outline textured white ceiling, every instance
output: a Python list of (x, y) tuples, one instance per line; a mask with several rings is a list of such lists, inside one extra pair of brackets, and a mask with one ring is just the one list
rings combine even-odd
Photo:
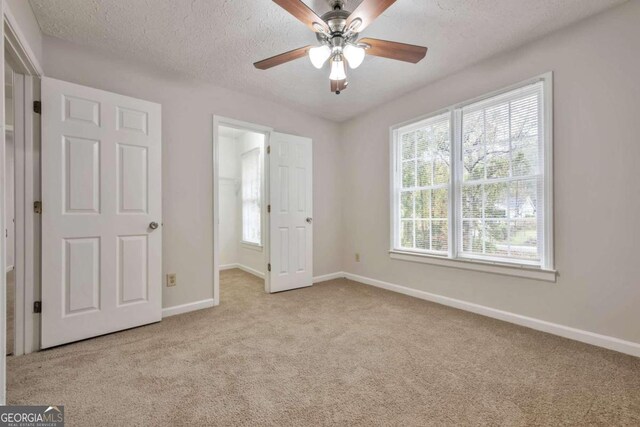
[[(339, 96), (329, 92), (328, 69), (318, 70), (305, 58), (265, 71), (254, 69), (253, 62), (299, 47), (315, 43), (315, 34), (270, 0), (29, 0), (44, 34), (108, 50), (196, 79), (259, 96), (337, 121), (343, 121), (399, 95), (403, 94), (501, 51), (517, 46), (627, 0), (399, 0), (360, 35), (427, 46), (429, 50), (426, 59), (416, 65), (380, 58), (368, 57), (360, 68), (350, 72), (350, 87)], [(306, 0), (319, 15), (329, 10), (327, 0)], [(347, 9), (354, 10), (360, 0), (346, 0)]]

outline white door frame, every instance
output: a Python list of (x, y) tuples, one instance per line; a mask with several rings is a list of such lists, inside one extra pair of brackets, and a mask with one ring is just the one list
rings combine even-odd
[[(24, 114), (24, 147), (25, 153), (22, 164), (16, 164), (16, 178), (22, 181), (15, 183), (26, 189), (23, 195), (24, 207), (24, 229), (16, 229), (16, 238), (24, 239), (23, 253), (16, 253), (16, 258), (21, 257), (24, 261), (23, 266), (34, 266), (30, 268), (25, 268), (20, 284), (16, 283), (16, 287), (21, 286), (25, 301), (20, 307), (22, 314), (16, 312), (16, 322), (21, 322), (25, 338), (23, 351), (33, 351), (37, 348), (30, 348), (38, 334), (39, 327), (32, 316), (24, 316), (24, 312), (32, 314), (31, 308), (39, 287), (39, 270), (35, 261), (39, 253), (36, 244), (38, 224), (33, 214), (32, 204), (39, 191), (37, 180), (34, 180), (35, 173), (39, 173), (39, 158), (37, 152), (39, 148), (39, 121), (30, 114)], [(0, 55), (0, 72), (4, 76), (5, 53), (7, 60), (11, 62), (15, 72), (25, 75), (25, 89), (24, 106), (32, 106), (32, 101), (39, 98), (39, 77), (43, 75), (42, 69), (12, 13), (6, 6), (4, 0), (0, 0), (0, 13), (3, 19), (1, 34), (4, 46)], [(6, 333), (6, 291), (5, 274), (0, 279), (0, 348), (0, 404), (6, 404)], [(0, 173), (4, 175), (4, 83), (0, 91), (0, 145)], [(0, 185), (0, 229), (5, 229), (4, 206), (4, 188)], [(6, 260), (4, 231), (0, 235), (0, 265), (5, 266)], [(25, 112), (33, 110), (25, 108)]]
[[(4, 104), (5, 94), (4, 80), (0, 89), (0, 177), (2, 177), (3, 185), (0, 185), (0, 264), (3, 274), (0, 274), (0, 351), (0, 382), (0, 404), (5, 406), (6, 402), (6, 309), (6, 273), (4, 273), (6, 262), (6, 258), (5, 215), (5, 195), (4, 186), (5, 163), (5, 128), (4, 123), (5, 109)], [(2, 72), (2, 78), (4, 79), (4, 47), (0, 53), (0, 65)], [(5, 6), (4, 0), (0, 0), (0, 11), (4, 15)], [(3, 37), (4, 41), (4, 29), (2, 29)]]
[(12, 67), (15, 73), (14, 102), (15, 109), (14, 114), (15, 174), (15, 296), (15, 332), (14, 355), (20, 355), (39, 350), (39, 315), (33, 314), (33, 302), (39, 299), (40, 278), (39, 257), (40, 251), (39, 216), (34, 213), (33, 202), (40, 199), (39, 162), (40, 145), (39, 124), (39, 115), (33, 112), (33, 101), (39, 100), (39, 79), (42, 75), (41, 68), (23, 37), (18, 26), (10, 11), (4, 7), (4, 33), (6, 60)]
[[(15, 153), (14, 158), (14, 269), (15, 290), (14, 313), (14, 335), (13, 355), (17, 356), (32, 352), (39, 347), (39, 316), (33, 313), (33, 303), (36, 299), (36, 288), (39, 284), (39, 269), (35, 262), (39, 257), (39, 234), (35, 230), (40, 221), (33, 209), (33, 200), (39, 200), (39, 175), (39, 165), (37, 153), (39, 152), (39, 136), (34, 128), (34, 124), (40, 125), (32, 108), (36, 83), (32, 76), (25, 75), (14, 69), (13, 94), (14, 118), (14, 129), (13, 136)], [(7, 62), (14, 68), (16, 62), (7, 58)]]
[(273, 128), (265, 126), (214, 115), (213, 118), (213, 160), (213, 242), (214, 246), (213, 255), (213, 271), (214, 281), (213, 285), (214, 307), (220, 304), (220, 268), (219, 207), (219, 127), (221, 126), (258, 133), (265, 135), (264, 144), (263, 168), (262, 207), (262, 216), (263, 254), (264, 258), (263, 262), (265, 274), (265, 292), (270, 292), (270, 276), (266, 267), (269, 260), (269, 218), (266, 209), (269, 192), (269, 164), (267, 152)]

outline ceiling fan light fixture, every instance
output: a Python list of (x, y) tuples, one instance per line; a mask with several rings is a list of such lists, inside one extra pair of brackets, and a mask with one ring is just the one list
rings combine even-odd
[(350, 68), (355, 69), (359, 67), (362, 63), (364, 59), (365, 55), (365, 49), (361, 47), (349, 44), (344, 47), (343, 52), (349, 64)]
[(349, 26), (347, 29), (348, 32), (357, 32), (358, 28), (360, 27), (362, 23), (362, 19), (358, 18), (355, 18), (349, 25)]
[(313, 22), (312, 25), (313, 29), (317, 32), (319, 33), (326, 34), (326, 30), (325, 29), (321, 24), (317, 22)]
[(326, 61), (331, 55), (331, 48), (326, 45), (322, 45), (309, 49), (309, 57), (311, 62), (316, 69), (321, 69)]
[(313, 66), (320, 70), (328, 60), (330, 64), (330, 91), (338, 94), (347, 87), (347, 61), (350, 69), (356, 69), (363, 63), (364, 57), (370, 55), (417, 64), (426, 56), (427, 47), (370, 38), (358, 39), (359, 34), (398, 0), (359, 0), (357, 7), (352, 12), (345, 9), (346, 0), (322, 0), (331, 6), (331, 10), (319, 17), (307, 4), (309, 0), (272, 0), (277, 4), (313, 31), (318, 42), (317, 46), (304, 46), (254, 63), (255, 69), (266, 70), (293, 61), (308, 55)]
[(346, 76), (345, 63), (343, 59), (339, 54), (333, 58), (331, 65), (331, 72), (329, 78), (334, 81), (345, 80)]

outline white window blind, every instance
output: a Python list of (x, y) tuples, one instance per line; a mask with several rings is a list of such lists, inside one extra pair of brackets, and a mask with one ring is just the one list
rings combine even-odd
[(543, 228), (543, 217), (541, 208), (543, 183), (542, 165), (541, 110), (543, 91), (542, 82), (510, 92), (462, 108), (461, 117), (462, 127), (461, 131), (463, 164), (461, 190), (459, 195), (461, 204), (460, 241), (460, 255), (541, 262), (540, 232)]
[(244, 242), (261, 245), (261, 208), (262, 204), (261, 200), (262, 168), (262, 152), (261, 148), (256, 148), (241, 154), (242, 200), (242, 241)]
[(397, 170), (400, 185), (397, 193), (400, 223), (400, 230), (398, 243), (400, 248), (427, 252), (448, 253), (448, 214), (450, 174), (450, 114), (445, 114), (400, 131), (399, 159)]
[(394, 128), (394, 161), (392, 249), (451, 258), (536, 266), (551, 268), (551, 227), (547, 227), (551, 194), (551, 187), (548, 183), (550, 168), (546, 167), (550, 149), (545, 130), (545, 117), (551, 117), (550, 103), (545, 103), (546, 86), (549, 80), (545, 77), (512, 90), (456, 107), (428, 119)]

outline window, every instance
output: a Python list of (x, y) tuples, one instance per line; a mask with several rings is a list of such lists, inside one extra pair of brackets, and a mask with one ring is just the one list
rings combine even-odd
[(550, 93), (550, 76), (544, 76), (514, 89), (457, 106), (421, 121), (393, 128), (393, 201), (392, 252), (408, 253), (460, 260), (512, 264), (552, 269), (551, 222), (550, 206), (551, 202), (551, 137), (545, 126), (551, 116)]
[(242, 242), (258, 245), (262, 245), (261, 234), (262, 180), (262, 152), (261, 148), (256, 148), (241, 154), (242, 202)]
[(444, 254), (448, 252), (448, 209), (450, 190), (450, 114), (445, 114), (427, 120), (401, 132), (399, 137), (401, 160), (400, 158), (401, 184), (399, 189), (400, 211), (399, 247), (417, 251)]

